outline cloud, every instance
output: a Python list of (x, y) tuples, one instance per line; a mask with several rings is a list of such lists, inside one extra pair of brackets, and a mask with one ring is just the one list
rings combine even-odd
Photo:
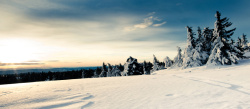
[(155, 24), (152, 26), (157, 27), (164, 25), (165, 23), (166, 25), (166, 21), (163, 22), (159, 24)]
[(151, 13), (147, 14), (150, 15), (150, 16), (144, 19), (142, 23), (136, 24), (132, 26), (126, 27), (123, 29), (126, 31), (133, 31), (137, 29), (142, 29), (152, 26), (157, 27), (161, 26), (167, 22), (165, 21), (163, 22), (158, 24), (154, 24), (155, 20), (156, 21), (158, 22), (162, 20), (157, 17), (152, 16), (156, 13), (154, 12)]
[(39, 60), (30, 60), (25, 62), (27, 62), (27, 63), (40, 62), (42, 61)]
[(7, 66), (20, 65), (43, 65), (45, 63), (0, 63), (0, 66)]
[(59, 62), (59, 60), (47, 60), (49, 61), (45, 61), (48, 62)]
[(152, 25), (153, 23), (153, 16), (149, 16), (151, 17), (145, 18), (143, 23), (134, 25), (134, 28), (147, 28), (147, 27)]
[(150, 14), (149, 12), (147, 16), (151, 16), (155, 14), (155, 12), (151, 12)]

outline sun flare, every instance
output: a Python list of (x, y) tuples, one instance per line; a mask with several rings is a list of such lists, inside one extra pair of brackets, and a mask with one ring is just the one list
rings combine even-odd
[(0, 57), (0, 62), (3, 63), (19, 63), (26, 62), (32, 60), (37, 60), (36, 52), (37, 50), (35, 42), (30, 40), (18, 39), (7, 39), (5, 40), (1, 40), (0, 43), (0, 48), (1, 52)]

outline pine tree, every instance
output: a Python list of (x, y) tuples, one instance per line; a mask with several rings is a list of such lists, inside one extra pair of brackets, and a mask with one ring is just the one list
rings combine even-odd
[(108, 66), (107, 77), (111, 77), (112, 75), (112, 69), (113, 69), (111, 65), (108, 63)]
[(143, 73), (141, 72), (140, 71), (140, 66), (137, 61), (138, 60), (130, 56), (127, 60), (124, 66), (124, 70), (121, 75), (123, 76), (136, 75), (140, 75)]
[(243, 51), (248, 51), (249, 49), (248, 45), (248, 41), (245, 34), (242, 34), (241, 39), (241, 44)]
[(149, 62), (144, 61), (143, 64), (143, 71), (145, 75), (150, 75), (152, 73), (150, 72), (153, 68), (152, 69), (153, 65), (153, 64)]
[(159, 70), (160, 70), (159, 62), (157, 58), (156, 59), (155, 55), (153, 55), (153, 67), (152, 72)]
[(201, 42), (197, 44), (195, 48), (194, 50), (193, 48), (193, 59), (192, 66), (201, 66), (205, 64), (206, 64), (207, 61), (209, 56), (208, 53), (205, 48), (202, 42)]
[(176, 57), (174, 58), (174, 62), (172, 66), (173, 67), (182, 67), (183, 63), (183, 60), (181, 52), (182, 51), (180, 47), (177, 46), (177, 52), (178, 52)]
[(196, 41), (196, 44), (203, 43), (205, 40), (202, 34), (202, 32), (200, 28), (201, 27), (198, 27), (197, 32), (198, 37)]
[(118, 67), (120, 71), (123, 71), (124, 70), (124, 66), (120, 63)]
[(166, 68), (171, 67), (173, 64), (173, 62), (167, 55), (164, 59), (165, 64)]
[[(198, 32), (198, 37), (196, 41), (196, 46), (193, 50), (193, 63), (192, 61), (191, 66), (201, 66), (205, 64), (206, 64), (207, 61), (209, 56), (209, 52), (208, 49), (210, 48), (206, 48), (207, 46), (206, 47), (206, 42), (209, 42), (207, 41), (206, 41), (204, 36), (202, 35), (200, 27), (198, 27), (197, 34)], [(208, 34), (203, 34), (206, 35)]]
[(238, 37), (236, 44), (232, 45), (234, 46), (238, 49), (236, 50), (240, 50), (239, 51), (237, 55), (238, 58), (243, 58), (241, 59), (246, 58), (242, 55), (244, 55), (244, 49), (242, 45), (242, 39)]
[(107, 68), (105, 63), (103, 61), (102, 71), (100, 75), (98, 76), (101, 77), (106, 77), (107, 75)]
[(121, 76), (121, 70), (120, 72), (119, 66), (116, 65), (112, 70), (111, 73), (112, 71), (112, 76)]
[(102, 71), (102, 69), (98, 67), (99, 68), (96, 68), (95, 72), (94, 70), (94, 74), (93, 78), (95, 78), (99, 77), (99, 76)]
[(192, 29), (193, 28), (188, 26), (186, 27), (187, 29), (187, 46), (184, 51), (183, 66), (183, 68), (192, 67), (194, 66), (193, 54), (194, 52), (193, 50), (195, 47), (196, 42), (195, 44), (194, 34)]
[(214, 25), (215, 28), (213, 32), (214, 42), (213, 40), (212, 48), (213, 48), (208, 60), (207, 65), (227, 65), (236, 64), (238, 59), (240, 59), (236, 56), (239, 54), (239, 50), (233, 45), (230, 45), (229, 40), (230, 38), (233, 34), (236, 29), (237, 28), (234, 28), (230, 30), (225, 30), (232, 25), (232, 23), (227, 21), (230, 20), (226, 17), (221, 19), (221, 14), (217, 11), (215, 16), (217, 19)]
[(204, 37), (204, 41), (203, 46), (204, 44), (205, 52), (206, 50), (208, 54), (210, 54), (212, 49), (211, 47), (212, 45), (213, 33), (213, 29), (209, 29), (207, 26), (206, 28), (204, 28), (202, 35)]

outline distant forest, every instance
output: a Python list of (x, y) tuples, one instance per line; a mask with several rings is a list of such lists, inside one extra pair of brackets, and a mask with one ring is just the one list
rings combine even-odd
[[(86, 72), (86, 75), (85, 73), (84, 78), (90, 78), (95, 74), (92, 72), (96, 71), (92, 69), (85, 70), (83, 69), (81, 70), (76, 70), (60, 72), (50, 72), (52, 71), (46, 72), (32, 72), (16, 74), (9, 74), (1, 75), (0, 78), (0, 84), (4, 84), (19, 83), (29, 82), (42, 81), (62, 80), (68, 79), (72, 79), (83, 78), (82, 73), (82, 72)], [(101, 68), (98, 68), (95, 70), (99, 69)]]
[(237, 61), (241, 59), (250, 58), (244, 56), (244, 53), (250, 51), (249, 43), (247, 39), (245, 33), (235, 41), (231, 37), (236, 29), (237, 28), (228, 29), (232, 24), (227, 17), (221, 18), (221, 13), (217, 11), (215, 15), (216, 19), (214, 25), (214, 29), (210, 29), (207, 27), (202, 30), (199, 26), (197, 29), (197, 37), (193, 37), (196, 35), (193, 31), (192, 27), (187, 26), (187, 45), (183, 53), (180, 47), (177, 47), (177, 54), (173, 60), (167, 56), (162, 63), (153, 54), (153, 62), (147, 62), (139, 63), (136, 58), (131, 57), (131, 56), (127, 59), (125, 64), (114, 65), (108, 64), (103, 63), (102, 67), (94, 69), (88, 69), (76, 70), (59, 72), (41, 72), (39, 73), (33, 72), (17, 74), (10, 74), (0, 75), (0, 84), (20, 83), (27, 82), (43, 81), (60, 80), (70, 79), (85, 78), (109, 77), (118, 76), (144, 75), (148, 75), (155, 71), (163, 69), (172, 68), (179, 68), (183, 69), (188, 68), (201, 66), (205, 65), (209, 66), (230, 65), (239, 63)]

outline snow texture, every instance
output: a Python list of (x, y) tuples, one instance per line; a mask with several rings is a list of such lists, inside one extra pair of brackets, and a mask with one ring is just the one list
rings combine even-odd
[(169, 69), (157, 71), (151, 75), (132, 76), (124, 77), (90, 78), (92, 79), (79, 79), (55, 81), (51, 81), (27, 83), (3, 85), (0, 85), (0, 109), (46, 109), (50, 108), (81, 109), (250, 109), (250, 75), (249, 71), (250, 65), (250, 60), (241, 60), (239, 64), (230, 66), (223, 66), (210, 68), (206, 68), (206, 66), (191, 68), (182, 70), (176, 69)]

